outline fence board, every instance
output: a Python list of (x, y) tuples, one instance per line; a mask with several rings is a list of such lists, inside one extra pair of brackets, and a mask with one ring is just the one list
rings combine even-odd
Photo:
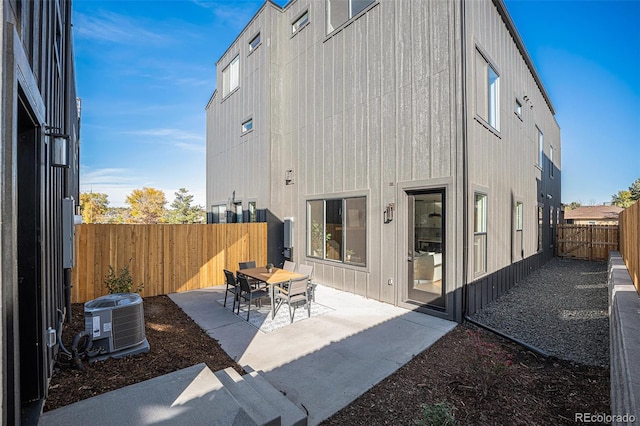
[(130, 269), (134, 285), (144, 283), (143, 296), (152, 296), (201, 288), (224, 283), (223, 268), (236, 271), (239, 261), (255, 260), (259, 266), (267, 263), (267, 225), (263, 223), (244, 223), (240, 224), (205, 224), (171, 225), (167, 224), (139, 225), (84, 224), (76, 226), (75, 245), (76, 264), (72, 272), (72, 299), (74, 303), (87, 301), (108, 293), (103, 283), (110, 264), (117, 271), (130, 262)]
[(619, 217), (620, 233), (620, 251), (637, 291), (640, 292), (640, 201), (636, 201), (633, 205), (621, 212)]
[(556, 252), (556, 256), (587, 260), (607, 260), (609, 251), (614, 250), (618, 250), (619, 244), (619, 237), (618, 226), (614, 225), (587, 225), (561, 224), (557, 226)]

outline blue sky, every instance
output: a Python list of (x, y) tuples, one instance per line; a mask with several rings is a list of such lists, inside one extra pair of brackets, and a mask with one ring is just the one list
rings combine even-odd
[[(215, 63), (261, 5), (262, 1), (187, 0), (175, 1), (104, 1), (74, 0), (74, 41), (78, 94), (82, 99), (81, 150), (81, 192), (103, 192), (108, 194), (111, 206), (124, 206), (126, 196), (136, 189), (146, 186), (163, 190), (170, 204), (178, 189), (185, 186), (193, 196), (195, 204), (205, 205), (205, 107), (216, 86)], [(620, 1), (574, 1), (504, 0), (554, 105), (562, 136), (562, 201), (595, 204), (610, 201), (612, 194), (627, 187), (640, 176), (640, 10), (640, 0)]]

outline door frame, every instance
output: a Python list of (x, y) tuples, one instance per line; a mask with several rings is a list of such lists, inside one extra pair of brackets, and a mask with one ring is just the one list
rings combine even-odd
[[(460, 289), (456, 282), (458, 276), (455, 272), (456, 264), (455, 255), (458, 250), (455, 243), (458, 239), (456, 235), (456, 216), (454, 215), (456, 203), (456, 197), (453, 178), (438, 178), (397, 183), (397, 198), (398, 204), (396, 214), (397, 222), (397, 247), (402, 247), (398, 251), (396, 261), (397, 265), (396, 298), (398, 306), (454, 321), (455, 314), (462, 308), (454, 305), (462, 298), (455, 297)], [(445, 216), (445, 227), (443, 231), (445, 252), (443, 254), (443, 263), (444, 267), (442, 273), (446, 280), (445, 309), (443, 310), (408, 302), (408, 285), (407, 248), (409, 244), (409, 238), (414, 239), (409, 234), (408, 212), (409, 206), (409, 193), (440, 190), (444, 193), (443, 209)]]

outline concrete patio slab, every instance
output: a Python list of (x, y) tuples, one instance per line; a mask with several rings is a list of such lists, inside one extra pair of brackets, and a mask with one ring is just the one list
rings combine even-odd
[(324, 286), (316, 288), (316, 302), (332, 308), (332, 312), (295, 323), (269, 333), (263, 333), (222, 306), (218, 301), (225, 296), (223, 286), (169, 295), (171, 299), (179, 306), (212, 337), (216, 339), (227, 353), (248, 371), (261, 371), (261, 375), (309, 415), (309, 425), (317, 424), (341, 409), (431, 345), (454, 327), (456, 323), (371, 300)]

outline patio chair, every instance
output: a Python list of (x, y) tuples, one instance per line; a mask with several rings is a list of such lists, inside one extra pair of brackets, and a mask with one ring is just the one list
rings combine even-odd
[(308, 295), (308, 282), (307, 277), (303, 279), (295, 280), (290, 280), (286, 288), (278, 286), (274, 286), (275, 300), (271, 303), (275, 303), (273, 310), (273, 319), (281, 306), (285, 303), (287, 303), (289, 307), (289, 314), (291, 323), (293, 322), (296, 306), (302, 303), (307, 306), (308, 315), (310, 318), (310, 312), (311, 302)]
[[(239, 262), (239, 270), (246, 269), (256, 268), (256, 262), (254, 261), (247, 261), (245, 262)], [(248, 278), (249, 283), (254, 287), (259, 287), (261, 281), (252, 278)], [(238, 272), (238, 276), (243, 275), (241, 272)]]
[(283, 269), (291, 272), (295, 272), (296, 268), (296, 264), (297, 263), (286, 260), (284, 262)]
[(308, 278), (309, 297), (311, 301), (315, 301), (315, 290), (316, 284), (312, 281), (313, 270), (313, 266), (311, 265), (300, 264), (297, 271), (299, 274), (306, 275)]
[(226, 286), (225, 297), (223, 306), (226, 307), (227, 296), (230, 292), (234, 297), (233, 307), (232, 308), (232, 312), (235, 311), (235, 305), (238, 300), (240, 291), (241, 291), (237, 280), (235, 276), (232, 272), (227, 270), (223, 270), (225, 275), (226, 282)]
[[(241, 275), (238, 278), (240, 289), (239, 298), (248, 301), (247, 310), (247, 322), (249, 319), (250, 313), (250, 309), (252, 301), (258, 301), (260, 307), (261, 305), (261, 299), (266, 297), (270, 297), (269, 291), (262, 289), (254, 289), (250, 284), (246, 276)], [(239, 311), (241, 302), (239, 299), (238, 304), (237, 312), (239, 315)]]

